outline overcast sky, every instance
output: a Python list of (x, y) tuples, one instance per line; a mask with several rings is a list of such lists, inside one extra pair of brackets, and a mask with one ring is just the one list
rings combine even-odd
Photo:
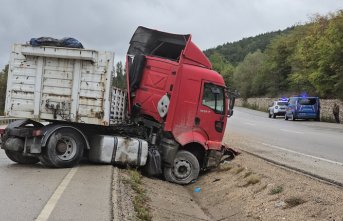
[(143, 26), (168, 32), (183, 34), (192, 34), (194, 42), (203, 50), (228, 42), (236, 41), (246, 37), (254, 36), (258, 34), (281, 29), (300, 23), (308, 21), (311, 15), (318, 13), (323, 15), (343, 8), (343, 0), (192, 0), (120, 0), (5, 0), (0, 0), (0, 68), (2, 69), (9, 59), (9, 55), (12, 43), (24, 43), (33, 37), (49, 36), (57, 38), (68, 37), (74, 37), (81, 41), (86, 48), (101, 50), (114, 51), (116, 55), (116, 61), (123, 59), (127, 50), (129, 41), (137, 26)]

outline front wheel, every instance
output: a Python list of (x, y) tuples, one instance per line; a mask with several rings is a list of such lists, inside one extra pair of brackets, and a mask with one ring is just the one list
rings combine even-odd
[(178, 151), (175, 158), (173, 167), (165, 167), (164, 170), (164, 176), (167, 181), (179, 184), (187, 184), (198, 177), (200, 171), (200, 167), (199, 163), (197, 159), (191, 152), (182, 150)]
[(39, 159), (35, 157), (28, 156), (24, 156), (23, 153), (14, 151), (6, 150), (5, 151), (5, 152), (8, 158), (13, 161), (20, 164), (35, 164), (39, 162)]
[(73, 129), (69, 128), (63, 128), (54, 132), (49, 139), (44, 151), (40, 157), (42, 164), (49, 167), (54, 167), (61, 168), (72, 167), (78, 164), (83, 156), (84, 144), (84, 140), (78, 132)]

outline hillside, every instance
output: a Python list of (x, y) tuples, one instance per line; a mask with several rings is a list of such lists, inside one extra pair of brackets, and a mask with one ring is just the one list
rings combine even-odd
[(322, 98), (334, 99), (338, 98), (343, 100), (343, 62), (342, 58), (343, 54), (343, 10), (323, 16), (319, 15), (314, 15), (306, 24), (294, 26), (281, 31), (272, 32), (259, 35), (254, 37), (246, 38), (236, 42), (227, 43), (205, 51), (213, 65), (213, 69), (222, 74), (227, 86), (240, 92), (242, 98), (270, 96), (275, 97), (293, 94), (300, 94), (305, 93), (314, 96), (319, 96)]
[(205, 50), (204, 53), (209, 57), (217, 52), (223, 56), (225, 60), (234, 65), (236, 65), (240, 62), (242, 62), (247, 55), (261, 49), (262, 53), (270, 43), (273, 38), (280, 35), (289, 33), (290, 31), (294, 29), (294, 26), (284, 30), (280, 30), (271, 32), (264, 33), (253, 37), (244, 38), (238, 41), (225, 43), (216, 47)]

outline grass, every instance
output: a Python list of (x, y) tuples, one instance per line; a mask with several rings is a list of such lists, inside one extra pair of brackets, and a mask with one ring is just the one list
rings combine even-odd
[(249, 177), (252, 173), (253, 172), (249, 171), (244, 174), (244, 178), (245, 178)]
[(237, 168), (237, 170), (235, 172), (235, 174), (237, 174), (241, 173), (244, 169), (243, 167), (241, 167)]
[(286, 204), (287, 202), (287, 207), (285, 208), (291, 208), (297, 206), (306, 202), (305, 200), (299, 197), (291, 197), (285, 200)]
[(264, 185), (260, 188), (254, 191), (255, 194), (260, 192), (266, 189), (267, 188), (267, 184)]
[(320, 121), (324, 122), (335, 123), (336, 123), (335, 119), (332, 117), (325, 116), (321, 116)]
[(256, 103), (251, 104), (246, 101), (243, 101), (242, 103), (242, 107), (248, 108), (251, 109), (260, 111), (267, 112), (267, 110), (259, 107), (260, 106)]
[(246, 187), (250, 185), (254, 185), (260, 182), (261, 181), (260, 177), (259, 177), (255, 175), (254, 176), (250, 176), (245, 185), (242, 186)]
[(277, 186), (273, 188), (270, 190), (270, 195), (273, 195), (281, 193), (283, 191), (283, 187), (281, 186)]
[(226, 163), (224, 164), (220, 164), (220, 165), (217, 169), (218, 172), (222, 172), (231, 170), (233, 168), (232, 165)]
[(150, 209), (147, 204), (148, 198), (146, 195), (146, 191), (142, 186), (142, 180), (141, 182), (142, 175), (136, 170), (131, 169), (129, 172), (130, 178), (129, 182), (131, 186), (132, 190), (137, 194), (134, 196), (133, 203), (134, 209), (136, 213), (139, 220), (144, 221), (151, 221), (152, 217)]

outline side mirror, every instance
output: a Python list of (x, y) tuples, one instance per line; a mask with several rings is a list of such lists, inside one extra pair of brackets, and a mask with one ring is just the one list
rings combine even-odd
[(235, 97), (236, 99), (235, 95), (231, 94), (230, 93), (229, 100), (229, 106), (228, 113), (228, 117), (231, 117), (232, 116), (234, 111), (233, 110), (235, 102)]
[(228, 112), (227, 117), (231, 117), (232, 116), (234, 111), (233, 110), (235, 103), (235, 99), (240, 95), (238, 91), (236, 90), (232, 91), (228, 90), (227, 91), (226, 97), (227, 96), (229, 100), (228, 108)]

